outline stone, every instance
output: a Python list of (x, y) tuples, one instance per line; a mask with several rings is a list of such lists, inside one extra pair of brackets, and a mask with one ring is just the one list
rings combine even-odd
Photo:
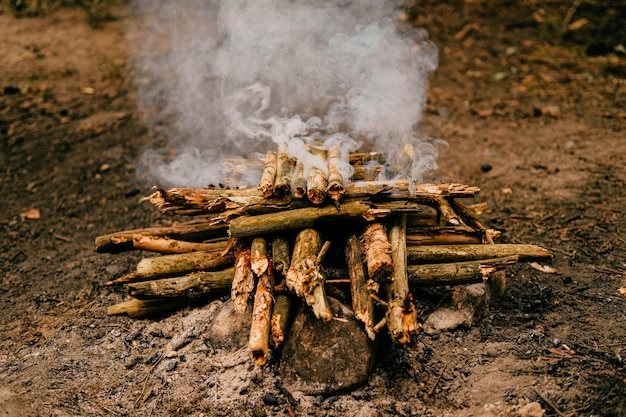
[(538, 402), (533, 402), (526, 404), (520, 408), (517, 412), (517, 417), (542, 417), (545, 415), (545, 411), (542, 407)]
[(252, 316), (252, 307), (249, 305), (244, 313), (240, 313), (235, 310), (233, 301), (228, 298), (218, 309), (213, 318), (209, 327), (208, 334), (209, 342), (213, 348), (229, 351), (235, 351), (247, 347)]
[(357, 320), (349, 308), (333, 298), (329, 298), (333, 319), (327, 322), (317, 319), (309, 309), (303, 306), (296, 315), (283, 350), (280, 368), (283, 386), (290, 392), (300, 392), (306, 395), (325, 395), (353, 388), (367, 381), (374, 364), (376, 345), (368, 337), (361, 322)]

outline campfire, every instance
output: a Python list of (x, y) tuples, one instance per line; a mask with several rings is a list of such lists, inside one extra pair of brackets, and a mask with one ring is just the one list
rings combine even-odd
[[(271, 348), (278, 349), (287, 339), (295, 305), (300, 303), (320, 321), (336, 319), (327, 295), (345, 291), (355, 316), (370, 339), (375, 340), (384, 330), (397, 344), (408, 344), (419, 331), (422, 319), (417, 314), (412, 295), (418, 288), (428, 286), (448, 286), (488, 282), (495, 273), (519, 262), (550, 258), (551, 252), (535, 245), (494, 243), (501, 233), (484, 226), (477, 218), (482, 206), (464, 203), (479, 192), (478, 187), (448, 183), (413, 183), (407, 180), (380, 180), (380, 173), (390, 169), (382, 153), (350, 153), (349, 158), (352, 175), (349, 179), (343, 178), (337, 149), (318, 147), (310, 152), (326, 164), (327, 170), (311, 167), (305, 175), (302, 162), (281, 151), (266, 153), (261, 180), (257, 188), (229, 188), (225, 187), (156, 189), (155, 193), (143, 199), (158, 208), (163, 215), (195, 216), (193, 220), (148, 228), (122, 231), (97, 237), (94, 245), (99, 253), (118, 253), (131, 250), (141, 250), (163, 254), (142, 259), (132, 273), (109, 281), (106, 285), (125, 285), (132, 299), (109, 307), (108, 313), (142, 317), (171, 311), (192, 299), (230, 294), (236, 310), (243, 313), (251, 304), (253, 314), (247, 350), (258, 366), (266, 365)], [(249, 165), (255, 161), (240, 160), (238, 164)]]

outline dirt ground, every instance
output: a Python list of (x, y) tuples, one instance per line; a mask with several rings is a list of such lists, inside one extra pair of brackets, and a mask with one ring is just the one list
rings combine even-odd
[[(206, 327), (221, 300), (202, 306), (190, 306), (160, 320), (137, 320), (105, 314), (107, 307), (125, 299), (125, 294), (102, 283), (131, 271), (141, 254), (104, 255), (93, 252), (94, 237), (110, 232), (153, 225), (159, 216), (151, 206), (138, 204), (138, 199), (151, 191), (135, 175), (137, 156), (154, 135), (140, 122), (128, 64), (126, 27), (130, 8), (124, 3), (111, 5), (97, 30), (90, 26), (84, 8), (55, 6), (36, 17), (18, 15), (3, 3), (0, 19), (0, 286), (0, 414), (8, 416), (176, 416), (279, 415), (378, 416), (398, 415), (453, 416), (626, 416), (626, 259), (625, 254), (626, 112), (625, 3), (619, 2), (569, 1), (424, 1), (409, 9), (409, 17), (426, 30), (440, 49), (440, 68), (433, 74), (422, 134), (446, 140), (450, 147), (441, 155), (435, 179), (480, 186), (478, 201), (489, 205), (481, 221), (503, 233), (500, 242), (533, 243), (553, 250), (552, 273), (542, 272), (524, 263), (511, 268), (505, 299), (474, 327), (431, 336), (422, 333), (410, 347), (382, 350), (371, 378), (359, 389), (325, 398), (286, 395), (278, 385), (276, 362), (259, 371), (241, 354), (213, 352), (204, 342)], [(414, 294), (420, 313), (433, 308), (428, 294)]]

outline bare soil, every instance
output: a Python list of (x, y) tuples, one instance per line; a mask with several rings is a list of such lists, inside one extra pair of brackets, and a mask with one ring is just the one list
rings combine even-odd
[[(461, 1), (427, 1), (409, 9), (409, 18), (427, 31), (440, 50), (440, 68), (434, 73), (421, 133), (448, 141), (449, 147), (440, 158), (435, 179), (477, 185), (482, 189), (477, 201), (489, 204), (481, 221), (502, 232), (501, 242), (537, 244), (552, 250), (555, 273), (542, 272), (525, 264), (511, 267), (506, 297), (476, 326), (432, 336), (420, 335), (410, 347), (383, 349), (371, 379), (359, 389), (325, 398), (289, 395), (280, 389), (276, 358), (259, 371), (245, 355), (215, 351), (205, 342), (206, 328), (220, 300), (187, 307), (167, 317), (147, 321), (107, 316), (105, 308), (125, 299), (125, 294), (102, 283), (131, 271), (141, 254), (104, 255), (94, 253), (93, 238), (113, 231), (150, 226), (160, 217), (152, 207), (138, 204), (138, 198), (151, 192), (135, 175), (137, 156), (154, 135), (140, 122), (128, 65), (126, 25), (130, 9), (125, 3), (111, 5), (98, 30), (91, 27), (83, 8), (52, 7), (41, 17), (22, 17), (3, 6), (0, 16), (0, 278), (0, 414), (10, 416), (165, 416), (290, 415), (367, 416), (410, 415), (451, 416), (626, 415), (626, 296), (625, 225), (626, 139), (625, 3), (582, 1), (575, 10), (568, 1)], [(418, 309), (424, 316), (434, 308), (435, 293), (414, 294)]]

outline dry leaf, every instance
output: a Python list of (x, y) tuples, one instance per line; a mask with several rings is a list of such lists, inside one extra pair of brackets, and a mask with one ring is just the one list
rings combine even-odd
[(22, 219), (37, 220), (41, 218), (40, 210), (35, 208), (32, 208), (21, 214)]
[(568, 29), (571, 31), (575, 31), (580, 29), (589, 23), (589, 20), (586, 18), (582, 18), (573, 22), (568, 25)]
[(552, 274), (556, 274), (557, 272), (558, 271), (554, 268), (546, 265), (540, 265), (540, 264), (536, 262), (531, 262), (533, 263), (528, 264), (533, 268), (539, 271), (546, 273)]
[(626, 296), (626, 287), (621, 287), (618, 289), (618, 293), (621, 295)]
[(95, 89), (92, 87), (83, 87), (82, 86), (81, 91), (82, 94), (91, 95), (95, 94)]

